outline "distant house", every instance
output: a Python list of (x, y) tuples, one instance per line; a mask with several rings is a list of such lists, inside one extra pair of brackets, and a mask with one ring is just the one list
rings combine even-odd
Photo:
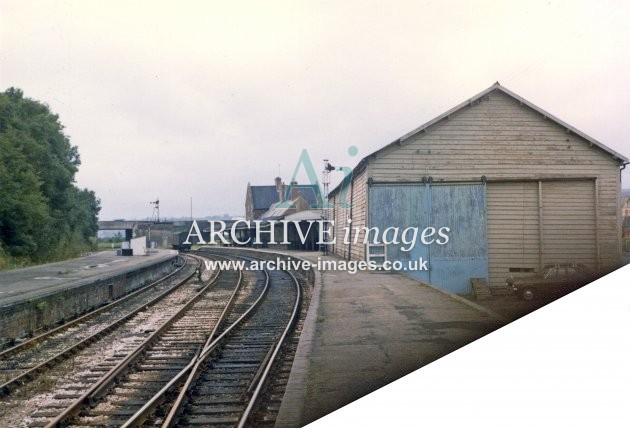
[(276, 178), (276, 185), (259, 185), (253, 186), (248, 183), (246, 193), (245, 210), (246, 220), (250, 221), (259, 219), (273, 204), (279, 202), (281, 199), (282, 190), (280, 178)]
[[(322, 204), (322, 199), (320, 190), (318, 185), (303, 185), (293, 182), (288, 186), (282, 182), (281, 177), (275, 177), (275, 185), (269, 185), (253, 186), (248, 183), (247, 188), (245, 206), (246, 220), (271, 219), (278, 219), (286, 215), (313, 208), (321, 208)], [(284, 207), (280, 208), (275, 207), (280, 203), (286, 200), (291, 208)]]
[[(319, 229), (315, 226), (309, 228), (310, 221), (322, 219), (322, 196), (318, 185), (304, 185), (293, 182), (287, 186), (280, 178), (276, 177), (274, 186), (253, 186), (248, 183), (246, 197), (246, 221), (258, 220), (266, 222), (285, 220), (292, 223), (288, 226), (288, 240), (290, 244), (278, 244), (274, 248), (313, 250), (317, 249), (316, 243)], [(276, 236), (282, 237), (281, 225), (276, 223)], [(306, 242), (302, 242), (296, 227), (300, 228)], [(253, 230), (249, 229), (248, 236), (253, 237)], [(266, 235), (261, 239), (268, 242), (269, 237)]]

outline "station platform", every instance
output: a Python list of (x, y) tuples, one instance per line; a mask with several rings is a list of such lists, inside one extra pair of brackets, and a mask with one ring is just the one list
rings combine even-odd
[(109, 250), (74, 259), (31, 267), (0, 272), (0, 307), (11, 305), (86, 284), (104, 278), (138, 270), (174, 258), (178, 252), (174, 250), (152, 250), (147, 256), (117, 256), (115, 251)]
[[(318, 271), (312, 298), (299, 343), (286, 391), (276, 423), (276, 427), (295, 427), (305, 425), (503, 326), (508, 321), (495, 313), (457, 296), (451, 295), (403, 275), (395, 273), (358, 272), (354, 274), (344, 271)], [(334, 256), (324, 256), (316, 252), (281, 251), (282, 253), (314, 262), (318, 259), (341, 260)]]

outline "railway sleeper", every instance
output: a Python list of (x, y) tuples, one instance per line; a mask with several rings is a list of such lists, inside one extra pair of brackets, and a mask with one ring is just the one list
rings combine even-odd
[(215, 397), (197, 396), (191, 397), (190, 404), (197, 406), (202, 406), (222, 404), (228, 404), (243, 403), (242, 394), (224, 394)]
[(145, 371), (161, 371), (172, 372), (173, 376), (186, 367), (186, 365), (168, 365), (164, 366), (154, 365), (143, 364), (139, 364), (134, 367), (138, 370)]
[(152, 378), (148, 378), (140, 379), (128, 382), (128, 388), (134, 388), (140, 390), (145, 389), (148, 387), (154, 387), (154, 383), (166, 383), (172, 379), (172, 377), (168, 375), (164, 375)]
[[(232, 379), (236, 380), (249, 379), (252, 377), (255, 372), (253, 366), (252, 369), (246, 372), (241, 372), (235, 373), (231, 379), (225, 379), (224, 382), (228, 382)], [(215, 382), (222, 381), (222, 379), (215, 377), (213, 372), (209, 373), (202, 373), (199, 378), (200, 382), (209, 383)]]
[(246, 403), (242, 402), (243, 405), (235, 406), (228, 406), (224, 405), (209, 407), (195, 407), (191, 410), (191, 414), (196, 415), (202, 415), (225, 414), (240, 414), (243, 410), (243, 408)]
[(197, 426), (220, 425), (233, 425), (239, 422), (239, 416), (214, 417), (199, 416), (188, 416), (183, 419), (183, 426)]
[(144, 399), (145, 401), (149, 399), (153, 396), (153, 392), (142, 391), (138, 391), (133, 389), (127, 388), (121, 389), (123, 388), (114, 388), (114, 392), (117, 397), (128, 397), (131, 399)]
[(199, 388), (198, 390), (191, 393), (191, 396), (201, 396), (223, 394), (243, 394), (244, 390), (243, 386), (231, 387), (226, 386), (210, 388), (204, 386)]
[(33, 418), (52, 418), (57, 416), (59, 412), (55, 410), (47, 409), (42, 409), (34, 412), (31, 416)]
[(268, 349), (258, 350), (249, 350), (235, 351), (223, 352), (222, 356), (229, 359), (241, 362), (245, 360), (249, 360), (253, 363), (260, 363), (262, 359), (265, 355), (269, 348)]
[(147, 355), (145, 358), (146, 361), (161, 361), (170, 363), (174, 362), (183, 361), (190, 361), (190, 356), (188, 353), (178, 352), (174, 352), (170, 355), (167, 355), (161, 352), (154, 355)]
[(104, 410), (94, 409), (90, 409), (89, 416), (131, 416), (135, 413), (135, 409), (112, 409)]
[(245, 373), (241, 372), (237, 372), (213, 373), (212, 378), (218, 380), (230, 380), (234, 379), (237, 380), (242, 379), (245, 374), (249, 375), (252, 371), (249, 371)]
[(46, 419), (38, 421), (31, 421), (29, 425), (31, 427), (36, 428), (40, 427), (44, 427), (48, 424), (48, 420)]
[(73, 393), (66, 392), (62, 393), (54, 394), (53, 398), (56, 400), (74, 400), (78, 398), (83, 394), (79, 393)]

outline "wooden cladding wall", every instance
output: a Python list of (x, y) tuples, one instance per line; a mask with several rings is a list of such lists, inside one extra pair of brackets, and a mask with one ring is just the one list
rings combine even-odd
[[(597, 235), (598, 243), (595, 247), (602, 268), (607, 269), (618, 264), (621, 248), (621, 218), (619, 210), (620, 175), (618, 162), (613, 156), (579, 136), (572, 133), (499, 90), (487, 94), (481, 101), (462, 109), (441, 121), (399, 143), (388, 146), (368, 159), (369, 176), (375, 183), (420, 182), (426, 177), (431, 177), (434, 183), (444, 181), (478, 182), (484, 175), (490, 185), (496, 181), (524, 181), (511, 188), (505, 183), (505, 192), (514, 191), (515, 205), (528, 211), (538, 196), (537, 179), (589, 178), (590, 188), (585, 190), (583, 181), (567, 181), (561, 191), (556, 192), (553, 185), (547, 189), (548, 200), (544, 201), (551, 219), (554, 215), (553, 205), (573, 222), (584, 223), (587, 217), (592, 230), (583, 236), (584, 256), (593, 249), (585, 242)], [(521, 252), (524, 263), (530, 263), (536, 238), (530, 233), (535, 224), (531, 224), (538, 214), (536, 206), (533, 214), (528, 212), (521, 234), (525, 233), (523, 242), (514, 242), (514, 254)], [(567, 194), (586, 195), (591, 203), (595, 197), (597, 210), (593, 212), (595, 205), (588, 205), (586, 218), (569, 214), (568, 201), (562, 197)], [(501, 232), (502, 223), (512, 219), (497, 218), (498, 224), (488, 221), (489, 239)], [(489, 209), (499, 209), (501, 195), (489, 195)], [(549, 245), (549, 251), (562, 252), (570, 243)], [(580, 195), (571, 209), (583, 210), (584, 199)], [(505, 239), (496, 245), (508, 245), (509, 235)], [(493, 256), (488, 254), (491, 266)]]
[(494, 287), (503, 286), (507, 277), (511, 275), (515, 277), (530, 275), (534, 272), (539, 272), (546, 264), (565, 263), (582, 263), (595, 270), (601, 267), (598, 247), (599, 241), (596, 213), (598, 199), (596, 192), (597, 188), (595, 180), (576, 180), (564, 181), (554, 180), (549, 181), (490, 183), (487, 187), (488, 240), (489, 264), (488, 274), (490, 285)]
[[(337, 192), (329, 200), (333, 214), (331, 217), (335, 222), (333, 233), (335, 239), (335, 243), (332, 247), (332, 251), (340, 257), (351, 260), (365, 260), (365, 245), (363, 241), (363, 233), (358, 237), (356, 245), (354, 242), (355, 237), (354, 228), (364, 228), (366, 224), (367, 207), (368, 203), (367, 198), (367, 174), (365, 170), (353, 178), (351, 185), (346, 194), (345, 202), (343, 192)], [(351, 228), (348, 238), (349, 243), (345, 243), (346, 231), (347, 226)], [(347, 222), (351, 219), (351, 223)]]
[(544, 175), (569, 175), (596, 176), (608, 174), (618, 175), (619, 164), (612, 156), (578, 136), (568, 132), (557, 124), (506, 95), (498, 91), (488, 94), (485, 100), (461, 110), (444, 120), (415, 135), (398, 145), (393, 145), (378, 153), (370, 162), (371, 176), (375, 182), (408, 180), (419, 181), (425, 176), (431, 176), (435, 179), (478, 181), (482, 175), (492, 178), (530, 178), (533, 174)]
[[(362, 228), (366, 226), (367, 222), (366, 223), (368, 201), (367, 190), (367, 172), (365, 170), (357, 176), (352, 185), (352, 195), (351, 199), (352, 209), (352, 228)], [(355, 235), (353, 232), (351, 242), (353, 242), (350, 249), (350, 260), (365, 260), (365, 251), (364, 236), (362, 235), (357, 237), (357, 242), (355, 245), (354, 242)]]
[(547, 263), (566, 262), (574, 262), (586, 264), (595, 269), (598, 269), (597, 254), (596, 205), (595, 184), (594, 180), (567, 182), (543, 182), (541, 187), (542, 211), (543, 261)]
[(538, 182), (515, 182), (513, 183), (491, 183), (487, 185), (487, 222), (488, 244), (488, 277), (490, 286), (503, 286), (509, 275), (519, 276), (519, 271), (526, 275), (539, 270), (540, 264), (540, 242), (538, 196)]

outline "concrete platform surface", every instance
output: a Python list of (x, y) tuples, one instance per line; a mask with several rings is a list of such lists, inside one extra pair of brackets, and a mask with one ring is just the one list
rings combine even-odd
[(155, 264), (176, 256), (178, 251), (172, 250), (154, 250), (146, 256), (117, 256), (115, 251), (108, 250), (79, 258), (21, 269), (0, 272), (0, 306), (6, 306), (22, 301), (54, 293), (58, 291), (87, 283), (95, 280), (100, 277), (105, 277), (135, 270)]
[[(490, 312), (424, 284), (400, 274), (359, 272), (354, 275), (344, 271), (322, 271), (317, 274), (313, 295), (276, 426), (287, 427), (303, 426), (467, 344), (504, 325), (504, 320)], [(287, 254), (312, 261), (336, 258), (315, 253), (282, 251)]]

